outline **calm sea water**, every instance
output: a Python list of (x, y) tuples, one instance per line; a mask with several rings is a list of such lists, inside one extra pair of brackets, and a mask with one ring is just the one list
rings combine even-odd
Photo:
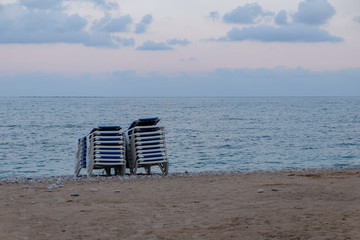
[(308, 168), (360, 167), (360, 97), (315, 97), (291, 98), (0, 98), (0, 178), (16, 176), (38, 176), (69, 175), (73, 174), (75, 153), (77, 149), (77, 139), (89, 133), (92, 128), (101, 125), (119, 125), (126, 129), (134, 119), (149, 117), (161, 117), (160, 124), (166, 127), (167, 146), (170, 163), (170, 172), (195, 172), (217, 170), (225, 171), (230, 170), (248, 171), (259, 170), (274, 170)]

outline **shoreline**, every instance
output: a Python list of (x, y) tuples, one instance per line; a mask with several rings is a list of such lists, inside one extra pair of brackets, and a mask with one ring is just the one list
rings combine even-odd
[(53, 181), (38, 181), (31, 179), (24, 182), (3, 182), (0, 186), (0, 234), (2, 240), (23, 239), (179, 239), (332, 239), (357, 239), (360, 234), (358, 226), (360, 219), (360, 168), (338, 168), (336, 169), (324, 169), (254, 172), (248, 173), (194, 174), (190, 173), (179, 176), (171, 175), (167, 176), (101, 177), (89, 179), (64, 180), (54, 177)]
[(120, 180), (124, 180), (140, 178), (148, 178), (171, 177), (200, 176), (220, 175), (243, 174), (251, 174), (274, 173), (288, 173), (293, 172), (297, 173), (304, 172), (318, 172), (337, 171), (360, 170), (360, 166), (352, 166), (348, 167), (334, 167), (312, 168), (290, 169), (268, 170), (253, 170), (245, 171), (237, 170), (233, 171), (229, 170), (219, 170), (209, 171), (189, 172), (188, 171), (182, 172), (169, 172), (169, 174), (165, 176), (160, 173), (154, 173), (149, 175), (142, 173), (136, 175), (132, 175), (127, 173), (123, 176), (110, 176), (98, 174), (94, 174), (91, 178), (84, 174), (78, 177), (74, 175), (64, 175), (42, 176), (16, 176), (0, 177), (0, 184), (13, 183), (23, 183), (36, 181), (37, 182), (51, 182), (59, 180), (64, 181), (87, 181), (108, 180), (112, 180), (116, 179)]

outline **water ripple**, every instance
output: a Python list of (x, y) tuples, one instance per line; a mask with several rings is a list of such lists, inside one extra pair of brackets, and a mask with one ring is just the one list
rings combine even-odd
[(72, 174), (77, 139), (85, 135), (94, 127), (100, 125), (119, 125), (126, 129), (134, 119), (146, 117), (159, 117), (166, 128), (168, 153), (170, 161), (170, 171), (177, 172), (187, 171), (238, 170), (278, 170), (282, 169), (351, 166), (360, 166), (360, 97), (329, 97), (313, 98), (0, 98), (0, 161), (1, 165), (0, 178), (12, 176), (36, 176), (67, 175)]

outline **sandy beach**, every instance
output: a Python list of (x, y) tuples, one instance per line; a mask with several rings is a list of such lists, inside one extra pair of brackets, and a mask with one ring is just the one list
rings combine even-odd
[(79, 181), (45, 182), (29, 181), (13, 183), (3, 182), (0, 186), (0, 240), (21, 239), (184, 239), (340, 239), (360, 239), (360, 169), (341, 169), (339, 170), (320, 170), (285, 172), (218, 174), (193, 176), (141, 177), (118, 179), (110, 179), (102, 178), (89, 181)]

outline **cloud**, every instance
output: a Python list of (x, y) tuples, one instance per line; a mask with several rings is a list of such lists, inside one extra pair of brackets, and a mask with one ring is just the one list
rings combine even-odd
[(38, 72), (15, 75), (6, 75), (0, 76), (0, 96), (110, 96), (133, 97), (194, 97), (203, 96), (207, 97), (254, 96), (359, 96), (360, 82), (360, 68), (346, 69), (335, 71), (312, 71), (301, 68), (275, 67), (277, 68), (262, 68), (258, 69), (242, 68), (231, 69), (231, 68), (218, 69), (214, 71), (198, 73), (181, 73), (168, 75), (155, 72), (144, 74), (139, 74), (131, 70), (120, 71), (97, 76), (86, 74), (71, 77), (58, 73), (48, 73)]
[(356, 16), (358, 17), (354, 17), (353, 20), (355, 22), (360, 23), (360, 16)]
[(113, 18), (108, 14), (99, 21), (95, 22), (95, 23), (92, 28), (92, 30), (106, 32), (110, 33), (119, 32), (125, 32), (129, 31), (130, 24), (132, 23), (132, 19), (130, 15), (121, 16), (117, 18)]
[[(219, 39), (221, 41), (243, 41), (245, 40), (267, 42), (340, 42), (344, 40), (340, 37), (334, 36), (319, 27), (321, 25), (327, 23), (330, 18), (335, 14), (335, 9), (325, 0), (305, 0), (300, 3), (297, 12), (291, 15), (292, 21), (288, 22), (288, 16), (285, 10), (280, 11), (274, 18), (274, 22), (278, 25), (277, 27), (270, 25), (259, 25), (240, 28), (234, 27), (228, 32), (226, 36)], [(256, 4), (248, 4), (243, 7), (239, 7), (223, 17), (224, 21), (230, 23), (254, 23), (263, 17), (272, 15), (272, 13), (263, 11), (259, 5), (255, 3)]]
[(190, 44), (191, 42), (187, 39), (171, 39), (166, 42), (170, 45), (178, 45), (185, 46)]
[(218, 11), (213, 11), (211, 12), (210, 12), (208, 17), (213, 21), (214, 21), (218, 20), (220, 16), (219, 15)]
[(152, 23), (153, 19), (152, 15), (150, 14), (146, 14), (148, 15), (143, 16), (140, 22), (141, 23), (136, 24), (136, 26), (135, 33), (139, 34), (141, 33), (145, 33), (147, 30), (150, 24)]
[(240, 6), (230, 12), (225, 14), (223, 17), (223, 21), (227, 23), (232, 23), (249, 24), (253, 24), (257, 22), (263, 17), (267, 16), (271, 16), (274, 14), (271, 12), (267, 12), (263, 10), (261, 6), (260, 6), (256, 3), (252, 3), (254, 4), (247, 4), (244, 6)]
[(114, 2), (107, 1), (103, 0), (88, 0), (86, 1), (91, 2), (95, 4), (96, 5), (108, 10), (113, 10), (119, 8), (118, 3)]
[(145, 51), (156, 51), (169, 50), (173, 50), (173, 48), (169, 46), (165, 43), (161, 42), (155, 42), (151, 40), (147, 40), (149, 41), (146, 41), (140, 46), (136, 48), (136, 50)]
[[(85, 46), (98, 47), (117, 48), (120, 46), (135, 46), (134, 39), (128, 38), (120, 38), (116, 34), (120, 32), (128, 32), (131, 26), (132, 20), (130, 15), (121, 16), (114, 18), (105, 10), (105, 17), (92, 23), (77, 14), (68, 14), (66, 9), (62, 7), (62, 1), (56, 0), (23, 0), (12, 4), (0, 4), (0, 43), (5, 44), (29, 44), (58, 43), (81, 44)], [(102, 0), (87, 0), (103, 7), (111, 5), (110, 2), (106, 2)], [(92, 24), (92, 27), (88, 27)]]
[(0, 43), (54, 43), (58, 42), (73, 43), (79, 43), (86, 42), (90, 37), (88, 33), (84, 30), (87, 24), (86, 20), (75, 14), (73, 15), (68, 15), (60, 11), (56, 10), (32, 9), (24, 9), (21, 5), (9, 4), (0, 8)]
[(296, 23), (300, 23), (312, 25), (322, 25), (328, 22), (328, 21), (336, 12), (333, 6), (329, 4), (327, 0), (306, 0), (304, 1), (299, 3), (298, 10), (297, 12), (293, 14), (293, 21)]
[(109, 33), (101, 32), (97, 32), (99, 33), (92, 34), (87, 41), (85, 41), (82, 43), (86, 46), (97, 47), (116, 48), (118, 47), (118, 45), (114, 43), (114, 42), (110, 34)]
[(300, 24), (292, 25), (283, 25), (279, 27), (275, 27), (266, 25), (255, 26), (249, 27), (245, 27), (241, 29), (235, 27), (230, 30), (227, 34), (227, 36), (219, 39), (221, 41), (242, 41), (246, 40), (266, 42), (340, 42), (344, 40), (339, 37), (333, 36), (324, 30), (311, 26)]
[(121, 45), (126, 47), (129, 46), (134, 46), (135, 44), (135, 39), (133, 38), (125, 38), (117, 37), (113, 37), (114, 40)]
[(60, 6), (61, 2), (62, 1), (56, 0), (45, 0), (47, 1), (41, 0), (20, 0), (20, 4), (30, 9), (32, 8), (37, 9), (48, 9)]
[(279, 25), (286, 25), (287, 23), (287, 12), (284, 10), (280, 11), (275, 17), (275, 19), (274, 19), (276, 24)]

